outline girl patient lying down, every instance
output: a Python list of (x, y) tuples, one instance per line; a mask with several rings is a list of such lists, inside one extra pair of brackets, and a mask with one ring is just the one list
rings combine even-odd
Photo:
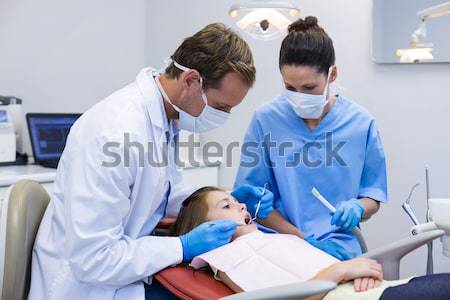
[(221, 281), (236, 292), (247, 291), (309, 280), (327, 280), (336, 282), (340, 286), (327, 294), (316, 296), (311, 299), (409, 299), (450, 299), (450, 274), (438, 274), (395, 281), (384, 281), (381, 265), (374, 260), (365, 258), (358, 258), (346, 261), (341, 261), (314, 247), (297, 236), (285, 234), (266, 234), (258, 230), (244, 204), (240, 203), (224, 190), (214, 187), (205, 187), (196, 191), (184, 201), (178, 217), (171, 229), (171, 235), (183, 235), (204, 222), (225, 219), (231, 220), (237, 223), (238, 227), (230, 243), (194, 258), (190, 265), (197, 269), (209, 266), (213, 272), (216, 279)]

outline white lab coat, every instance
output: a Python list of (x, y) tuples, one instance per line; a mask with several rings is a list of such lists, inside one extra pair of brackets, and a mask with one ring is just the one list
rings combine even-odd
[[(166, 130), (170, 132), (169, 139), (173, 138), (175, 131), (173, 121), (169, 125), (162, 104), (162, 97), (151, 75), (152, 69), (143, 69), (135, 82), (116, 92), (91, 108), (76, 122), (72, 128), (57, 171), (54, 193), (42, 221), (33, 250), (32, 265), (32, 276), (29, 300), (111, 299), (120, 300), (145, 300), (144, 282), (148, 282), (150, 276), (166, 267), (182, 262), (182, 246), (178, 237), (158, 237), (150, 235), (155, 226), (164, 215), (177, 215), (181, 202), (194, 190), (181, 184), (181, 174), (171, 161), (168, 166), (156, 167), (149, 164), (148, 155), (155, 161), (162, 161), (163, 148), (167, 141)], [(138, 142), (146, 146), (145, 159), (140, 158), (136, 146), (130, 147), (130, 157), (127, 167), (124, 160), (124, 133), (129, 133), (131, 142)], [(111, 149), (123, 159), (119, 166), (112, 167), (102, 166), (102, 162), (112, 162)], [(106, 142), (117, 142), (108, 150), (109, 156), (103, 149)]]

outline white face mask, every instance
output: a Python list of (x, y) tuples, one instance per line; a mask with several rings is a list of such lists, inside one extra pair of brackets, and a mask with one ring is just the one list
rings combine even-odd
[[(230, 115), (231, 114), (214, 108), (208, 105), (208, 103), (206, 95), (202, 87), (201, 95), (205, 105), (200, 115), (198, 116), (194, 116), (184, 111), (180, 108), (173, 104), (165, 92), (160, 83), (158, 78), (156, 78), (156, 82), (162, 95), (172, 106), (175, 110), (179, 112), (179, 128), (185, 130), (192, 132), (199, 133), (208, 131), (221, 126), (226, 122)], [(177, 63), (173, 60), (174, 66), (183, 71), (189, 71), (190, 69)], [(203, 87), (203, 80), (204, 79), (200, 78), (200, 83)]]
[(283, 93), (289, 103), (298, 116), (304, 119), (318, 119), (322, 114), (325, 106), (328, 102), (327, 98), (327, 94), (331, 72), (333, 67), (332, 65), (329, 69), (325, 86), (323, 93), (320, 95), (316, 95), (303, 93), (289, 90), (285, 88)]

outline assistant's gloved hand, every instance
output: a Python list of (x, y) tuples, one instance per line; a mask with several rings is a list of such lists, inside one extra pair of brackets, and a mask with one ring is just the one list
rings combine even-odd
[(355, 226), (359, 225), (359, 224), (364, 213), (365, 209), (361, 201), (354, 198), (347, 201), (340, 202), (337, 206), (336, 211), (332, 216), (331, 225), (335, 225), (339, 227), (345, 231), (351, 231)]
[(179, 237), (181, 241), (183, 250), (183, 262), (187, 262), (193, 259), (194, 257), (226, 244), (230, 242), (232, 236), (237, 228), (237, 224), (230, 220), (218, 220), (214, 221), (210, 221), (202, 224), (193, 229), (189, 232)]
[(255, 217), (256, 208), (260, 199), (261, 199), (260, 207), (258, 211), (257, 218), (261, 219), (265, 219), (273, 210), (273, 202), (274, 196), (272, 192), (267, 189), (264, 190), (262, 187), (257, 187), (249, 184), (245, 184), (236, 188), (231, 194), (235, 198), (240, 202), (246, 204), (248, 210), (252, 217)]
[(315, 239), (313, 235), (312, 235), (305, 237), (304, 240), (313, 246), (331, 255), (340, 260), (347, 260), (351, 258), (351, 256), (338, 244), (330, 240), (319, 240)]

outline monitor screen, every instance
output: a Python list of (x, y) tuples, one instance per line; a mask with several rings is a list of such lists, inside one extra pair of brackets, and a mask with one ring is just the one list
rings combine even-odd
[(81, 114), (27, 114), (27, 120), (35, 159), (37, 162), (45, 160), (59, 159), (64, 149), (69, 132), (71, 127)]
[(0, 110), (0, 123), (4, 123), (8, 121), (7, 116), (7, 111), (5, 110)]

